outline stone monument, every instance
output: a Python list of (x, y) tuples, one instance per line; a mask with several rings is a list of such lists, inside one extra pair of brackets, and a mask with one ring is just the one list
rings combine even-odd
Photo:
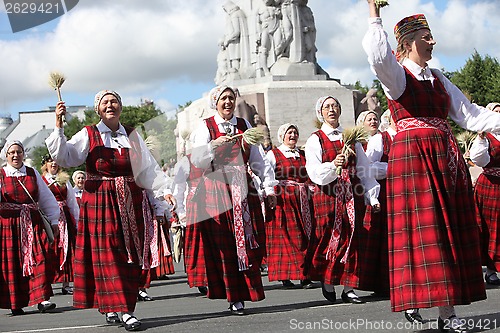
[[(355, 114), (359, 98), (354, 96), (358, 93), (341, 85), (338, 80), (331, 79), (316, 61), (316, 30), (313, 13), (307, 5), (309, 0), (227, 0), (222, 7), (226, 14), (226, 31), (219, 41), (220, 50), (216, 60), (218, 67), (214, 80), (216, 85), (227, 85), (238, 89), (237, 107), (234, 114), (245, 117), (252, 125), (268, 125), (271, 140), (276, 142), (276, 132), (283, 123), (289, 122), (297, 124), (300, 129), (300, 140), (298, 144), (303, 145), (309, 136), (316, 128), (315, 102), (318, 98), (325, 95), (336, 96), (342, 105), (341, 124), (345, 127), (354, 126)], [(215, 111), (208, 107), (208, 99), (206, 95), (178, 113), (178, 151), (190, 148), (188, 137), (201, 120), (213, 115)], [(250, 107), (255, 113), (249, 112)]]

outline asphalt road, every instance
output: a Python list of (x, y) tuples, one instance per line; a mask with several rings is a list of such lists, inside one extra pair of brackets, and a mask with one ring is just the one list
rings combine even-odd
[[(198, 293), (197, 288), (189, 289), (181, 264), (176, 264), (177, 273), (168, 280), (153, 281), (149, 293), (155, 300), (150, 302), (138, 302), (136, 314), (143, 324), (143, 330), (150, 333), (159, 332), (241, 332), (364, 332), (440, 332), (437, 328), (437, 308), (421, 310), (422, 316), (430, 321), (420, 326), (409, 324), (401, 313), (391, 313), (389, 300), (374, 297), (368, 292), (357, 292), (367, 303), (359, 305), (343, 304), (340, 299), (333, 305), (323, 298), (320, 288), (307, 290), (299, 289), (283, 290), (280, 283), (269, 282), (265, 273), (263, 277), (266, 295), (266, 299), (260, 302), (246, 302), (247, 316), (234, 316), (227, 311), (228, 303), (224, 300), (210, 300)], [(107, 325), (104, 317), (95, 309), (73, 309), (71, 295), (61, 295), (60, 284), (54, 286), (55, 295), (51, 300), (57, 303), (57, 308), (51, 313), (38, 313), (36, 307), (25, 308), (27, 315), (12, 317), (9, 310), (0, 309), (0, 332), (8, 333), (35, 332), (70, 332), (74, 333), (99, 332), (115, 333), (126, 332), (123, 327)], [(500, 332), (500, 288), (487, 286), (488, 299), (471, 305), (456, 307), (457, 314), (466, 320), (474, 332)], [(342, 288), (338, 285), (337, 290), (338, 299)]]

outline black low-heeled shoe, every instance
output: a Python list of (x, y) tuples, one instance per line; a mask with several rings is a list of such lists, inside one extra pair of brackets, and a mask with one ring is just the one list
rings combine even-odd
[(122, 323), (117, 313), (116, 312), (106, 313), (106, 323), (114, 325)]
[[(341, 295), (341, 298), (344, 303), (358, 304), (362, 304), (366, 302), (365, 301), (358, 297), (353, 291), (348, 291), (350, 292), (346, 293), (343, 291)], [(349, 294), (354, 294), (354, 296), (349, 296)]]
[(239, 302), (231, 302), (229, 307), (230, 313), (234, 315), (240, 315), (238, 316), (245, 315), (246, 313), (244, 307), (244, 302), (240, 302), (241, 303), (243, 307), (239, 309), (232, 305)]
[(412, 322), (424, 323), (424, 321), (422, 317), (418, 311), (409, 313), (405, 311), (404, 316), (405, 314), (405, 317), (409, 322), (414, 323)]
[(208, 288), (205, 286), (201, 286), (197, 288), (200, 294), (204, 295), (205, 297), (208, 293)]
[(496, 275), (495, 271), (494, 273), (489, 274), (485, 274), (485, 279), (486, 283), (492, 285), (496, 285), (496, 286), (500, 285), (500, 279), (494, 279), (496, 280), (491, 279), (491, 276)]
[(285, 289), (293, 289), (295, 288), (295, 284), (292, 281), (288, 280), (283, 280), (281, 281), (282, 283), (282, 287)]
[[(130, 316), (127, 320), (122, 322), (123, 324), (123, 325), (127, 331), (136, 331), (140, 330), (142, 323), (134, 316)], [(134, 319), (136, 320), (133, 320)]]
[(335, 290), (331, 292), (329, 292), (325, 289), (323, 281), (321, 284), (322, 288), (322, 293), (325, 298), (326, 299), (332, 303), (335, 303), (336, 301), (336, 294)]
[(11, 312), (12, 316), (16, 316), (23, 315), (25, 314), (24, 310), (22, 308), (20, 309), (11, 309)]
[(63, 295), (73, 295), (73, 288), (70, 287), (70, 286), (66, 286), (61, 289)]
[(306, 280), (302, 280), (300, 283), (302, 288), (305, 289), (311, 289), (315, 288), (315, 285), (311, 280), (307, 279)]
[(49, 303), (45, 304), (39, 303), (37, 306), (38, 309), (40, 313), (45, 313), (47, 311), (52, 310), (56, 308), (56, 304), (54, 303)]
[(438, 327), (441, 332), (446, 333), (468, 333), (473, 332), (464, 325), (462, 325), (458, 327), (452, 327), (452, 321), (456, 316), (452, 315), (454, 316), (452, 316), (445, 320), (441, 319), (441, 317), (438, 317)]
[(141, 295), (141, 291), (140, 291), (137, 298), (139, 302), (140, 301), (152, 301), (155, 300), (144, 291), (142, 291), (143, 295)]

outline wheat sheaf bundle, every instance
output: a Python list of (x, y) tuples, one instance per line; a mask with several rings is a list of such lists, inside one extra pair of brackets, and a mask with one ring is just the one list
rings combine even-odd
[(56, 72), (51, 72), (49, 78), (49, 85), (55, 90), (56, 90), (59, 102), (60, 101), (62, 101), (60, 90), (60, 89), (62, 85), (65, 81), (65, 78), (63, 74)]
[(255, 128), (250, 128), (246, 130), (242, 133), (231, 136), (232, 139), (237, 138), (241, 136), (244, 142), (245, 141), (247, 144), (252, 145), (256, 145), (260, 144), (264, 141), (265, 137), (265, 135), (262, 129), (257, 127), (253, 127)]
[(467, 130), (460, 133), (456, 136), (457, 141), (459, 145), (463, 150), (464, 152), (468, 152), (472, 146), (473, 143), (478, 134), (476, 132), (472, 132)]
[(60, 186), (66, 186), (67, 182), (70, 178), (69, 174), (63, 171), (60, 171), (56, 176), (54, 183), (58, 184)]
[(379, 8), (381, 8), (389, 5), (389, 2), (386, 0), (375, 0), (375, 5)]
[[(356, 154), (354, 148), (355, 142), (362, 142), (367, 140), (369, 136), (368, 133), (363, 126), (356, 126), (349, 129), (343, 130), (342, 137), (344, 145), (342, 149), (342, 154), (344, 154), (347, 162), (350, 156), (355, 156)], [(342, 166), (337, 166), (336, 171), (337, 174), (340, 175), (342, 171)]]

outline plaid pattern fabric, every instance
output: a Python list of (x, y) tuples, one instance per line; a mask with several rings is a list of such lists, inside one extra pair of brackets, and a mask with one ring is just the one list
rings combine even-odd
[(193, 196), (198, 185), (203, 176), (203, 170), (195, 167), (191, 162), (189, 154), (188, 157), (190, 165), (189, 176), (187, 182), (188, 188), (188, 192), (186, 196), (186, 222), (184, 248), (184, 259), (185, 269), (189, 286), (192, 287), (207, 286), (206, 270), (202, 232), (202, 228), (203, 224), (197, 222), (195, 217), (197, 208)]
[[(172, 253), (172, 246), (170, 240), (170, 228), (167, 228), (167, 226), (163, 226), (157, 221), (158, 227), (158, 236), (157, 240), (158, 250), (159, 264), (157, 267), (151, 268), (151, 278), (156, 279), (162, 276), (175, 274), (175, 271)], [(165, 255), (166, 253), (162, 244), (162, 235), (159, 233), (162, 233), (167, 245), (167, 248), (171, 255)]]
[(26, 166), (27, 176), (18, 177), (7, 177), (2, 167), (0, 174), (1, 191), (0, 214), (0, 253), (2, 260), (0, 260), (0, 308), (8, 309), (13, 308), (18, 309), (39, 303), (50, 298), (53, 293), (48, 274), (51, 266), (47, 263), (46, 259), (49, 246), (48, 241), (40, 215), (37, 210), (31, 210), (31, 218), (33, 225), (33, 257), (34, 261), (33, 270), (33, 275), (24, 277), (22, 267), (20, 224), (20, 210), (2, 209), (2, 203), (31, 204), (31, 200), (19, 183), (18, 179), (22, 182), (33, 197), (38, 199), (38, 190), (35, 172), (32, 168)]
[[(358, 233), (360, 241), (360, 263), (359, 267), (361, 276), (367, 277), (360, 280), (359, 289), (365, 290), (369, 290), (381, 293), (389, 293), (389, 277), (387, 221), (387, 204), (386, 179), (378, 180), (380, 187), (379, 201), (381, 209), (379, 213), (373, 213), (371, 205), (367, 205), (363, 221), (363, 226), (355, 231)], [(383, 152), (381, 159), (382, 162), (387, 162), (392, 140), (390, 136), (387, 132), (382, 132)]]
[[(349, 254), (346, 263), (340, 262), (346, 252), (349, 239), (350, 229), (347, 213), (343, 213), (343, 222), (340, 236), (339, 245), (336, 252), (336, 261), (327, 260), (326, 256), (330, 240), (333, 232), (339, 232), (333, 230), (335, 215), (334, 205), (335, 201), (335, 187), (336, 181), (324, 186), (316, 185), (312, 198), (315, 224), (315, 229), (311, 238), (306, 260), (307, 264), (305, 273), (313, 280), (320, 280), (330, 284), (339, 284), (348, 285), (357, 288), (359, 283), (358, 269), (358, 249), (359, 244), (357, 232), (354, 233), (352, 240)], [(341, 153), (343, 145), (341, 141), (331, 141), (320, 129), (311, 135), (318, 135), (322, 149), (322, 162), (333, 161), (337, 154)], [(356, 217), (356, 228), (361, 225), (364, 214), (364, 205), (363, 198), (354, 194)], [(350, 175), (351, 183), (354, 188), (360, 184), (359, 179), (354, 175)], [(355, 159), (351, 157), (348, 162), (349, 166), (355, 164)]]
[[(479, 236), (475, 217), (470, 176), (461, 174), (467, 181), (454, 184), (448, 162), (448, 138), (446, 133), (436, 128), (416, 128), (398, 132), (395, 137), (389, 157), (387, 178), (389, 258), (392, 311), (401, 311), (412, 308), (425, 308), (437, 306), (468, 304), (486, 297), (482, 275), (479, 246)], [(406, 70), (406, 92), (396, 101), (388, 100), (392, 115), (396, 121), (409, 117), (438, 117), (446, 120), (450, 100), (440, 80), (434, 79), (434, 88), (429, 81), (418, 81)], [(463, 158), (459, 158), (459, 163), (464, 163)]]
[[(52, 283), (65, 282), (73, 282), (73, 261), (76, 238), (76, 223), (73, 218), (67, 205), (63, 205), (63, 209), (66, 219), (68, 234), (68, 248), (65, 262), (62, 271), (59, 264), (62, 260), (64, 255), (64, 249), (59, 246), (60, 238), (60, 234), (55, 235), (53, 244), (49, 247), (49, 255), (53, 257), (52, 264), (52, 268), (54, 272), (54, 275), (51, 279)], [(62, 187), (56, 184), (52, 184), (49, 188), (58, 202), (66, 202), (68, 190), (66, 186)], [(46, 178), (42, 177), (45, 183), (49, 184)]]
[[(500, 221), (500, 204), (498, 199), (500, 195), (500, 177), (493, 175), (482, 173), (478, 178), (475, 188), (474, 196), (476, 205), (477, 221), (480, 228), (481, 250), (483, 264), (493, 270), (500, 271), (500, 228), (497, 226)], [(488, 133), (486, 136), (489, 142), (489, 147), (490, 161), (484, 169), (486, 173), (491, 168), (500, 169), (500, 142), (492, 135)]]
[[(253, 249), (246, 243), (246, 251), (250, 268), (244, 271), (239, 271), (234, 229), (230, 184), (230, 179), (232, 175), (223, 171), (222, 167), (226, 165), (238, 165), (247, 164), (250, 150), (249, 146), (242, 150), (242, 140), (240, 139), (233, 145), (225, 145), (215, 151), (212, 172), (205, 172), (204, 178), (200, 182), (193, 200), (197, 203), (197, 218), (206, 217), (200, 222), (206, 269), (206, 276), (208, 284), (208, 299), (226, 299), (230, 302), (247, 300), (256, 301), (264, 299), (264, 290), (262, 284), (260, 269), (262, 258), (265, 254), (265, 234), (264, 223), (258, 195), (249, 174), (245, 175), (248, 191), (247, 195), (254, 235), (260, 247)], [(213, 117), (206, 119), (206, 124), (213, 140), (223, 135), (218, 129)], [(237, 133), (243, 133), (246, 129), (246, 124), (243, 119), (238, 118)], [(204, 206), (199, 204), (204, 202)]]
[[(121, 220), (118, 205), (117, 192), (115, 182), (111, 180), (92, 180), (88, 178), (85, 183), (85, 187), (82, 197), (76, 244), (74, 266), (74, 288), (73, 303), (76, 308), (98, 308), (101, 313), (111, 312), (134, 311), (136, 303), (140, 277), (142, 271), (135, 247), (132, 254), (134, 263), (128, 263), (127, 251), (125, 246)], [(87, 173), (100, 175), (108, 177), (133, 176), (130, 160), (141, 157), (135, 155), (139, 150), (122, 148), (121, 154), (115, 149), (104, 147), (99, 132), (95, 126), (87, 126), (90, 142), (89, 153), (86, 162)], [(143, 244), (144, 226), (142, 207), (143, 191), (135, 182), (127, 182), (130, 188), (141, 244)], [(126, 127), (127, 133), (130, 137), (131, 129)], [(130, 141), (134, 148), (134, 140)]]
[[(272, 219), (266, 225), (267, 254), (268, 276), (269, 281), (286, 280), (303, 280), (307, 277), (303, 275), (305, 258), (308, 245), (308, 237), (305, 230), (302, 217), (300, 197), (298, 186), (288, 185), (277, 185), (274, 190), (277, 195), (277, 204), (275, 210), (270, 212)], [(277, 180), (292, 180), (301, 183), (308, 181), (307, 173), (305, 170), (305, 157), (302, 151), (300, 151), (300, 158), (286, 158), (280, 150), (276, 148), (272, 150), (276, 159), (275, 175)]]

